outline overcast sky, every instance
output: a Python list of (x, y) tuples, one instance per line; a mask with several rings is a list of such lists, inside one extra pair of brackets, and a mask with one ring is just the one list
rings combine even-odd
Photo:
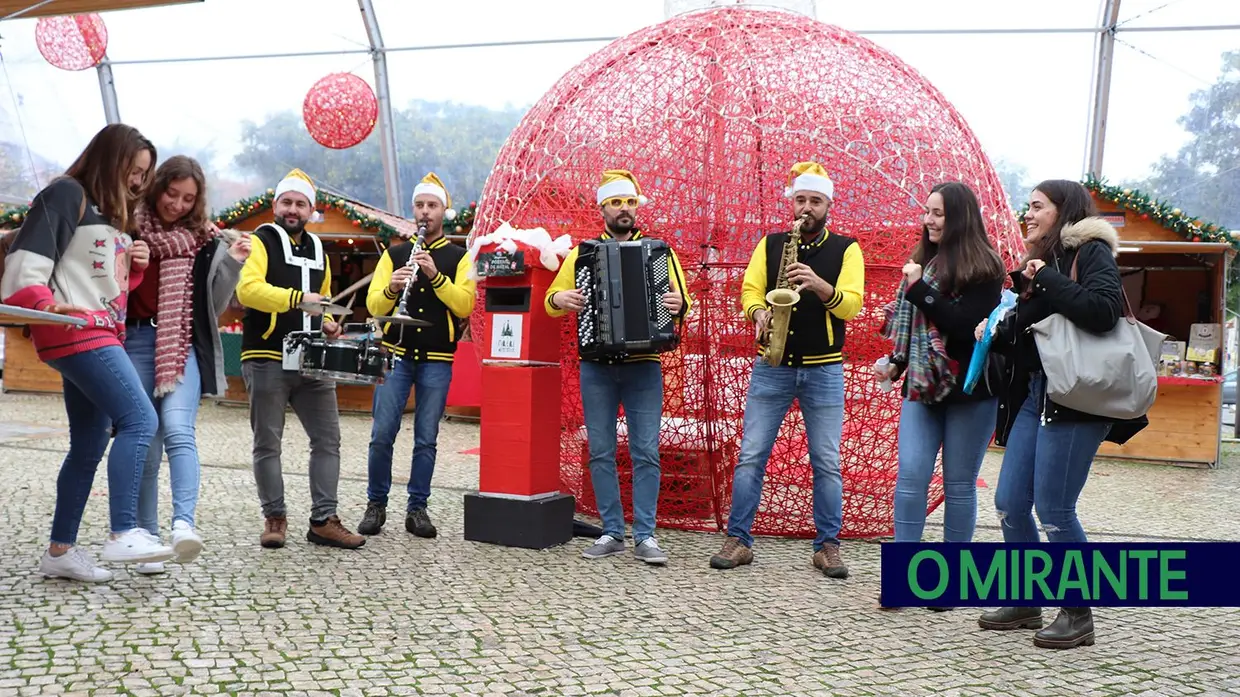
[[(367, 54), (132, 65), (123, 61), (366, 48), (366, 35), (356, 0), (207, 0), (182, 6), (104, 13), (120, 104), (121, 117), (161, 143), (216, 148), (218, 167), (226, 167), (238, 149), (239, 123), (285, 109), (299, 110), (307, 90), (319, 78), (331, 72), (354, 72), (373, 84), (373, 71)], [(1033, 180), (1083, 174), (1095, 38), (1090, 32), (1022, 35), (866, 35), (926, 76), (963, 114), (991, 157), (1027, 166)], [(1104, 173), (1112, 180), (1143, 177), (1160, 155), (1176, 151), (1186, 137), (1175, 120), (1188, 109), (1190, 94), (1217, 79), (1223, 51), (1240, 46), (1240, 31), (1119, 33)], [(664, 0), (600, 3), (577, 0), (450, 0), (374, 0), (387, 46), (397, 47), (559, 38), (620, 36), (665, 20)], [(23, 143), (45, 157), (67, 164), (105, 122), (96, 71), (67, 72), (47, 64), (34, 44), (35, 19), (1, 23), (0, 139)], [(499, 106), (532, 104), (571, 67), (604, 45), (600, 42), (547, 46), (395, 52), (388, 56), (393, 102), (398, 107), (415, 98)], [(817, 19), (852, 31), (979, 28), (1084, 28), (1098, 24), (1099, 0), (888, 0), (868, 2), (817, 0)], [(1128, 27), (1240, 24), (1240, 0), (1123, 0), (1121, 16)]]

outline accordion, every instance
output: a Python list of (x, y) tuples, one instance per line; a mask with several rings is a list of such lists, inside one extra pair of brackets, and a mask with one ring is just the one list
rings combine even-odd
[(585, 308), (578, 313), (578, 339), (579, 355), (586, 359), (623, 356), (627, 354), (664, 352), (675, 349), (680, 340), (671, 314), (662, 304), (662, 295), (671, 291), (671, 248), (661, 240), (645, 238), (631, 241), (591, 240), (580, 243), (575, 268), (576, 287), (585, 297)]

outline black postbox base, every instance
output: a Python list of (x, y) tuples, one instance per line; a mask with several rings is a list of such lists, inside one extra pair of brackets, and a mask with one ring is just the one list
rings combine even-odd
[(566, 543), (574, 537), (575, 498), (570, 495), (560, 494), (533, 500), (521, 500), (474, 493), (467, 493), (464, 500), (464, 540), (531, 549), (544, 549)]

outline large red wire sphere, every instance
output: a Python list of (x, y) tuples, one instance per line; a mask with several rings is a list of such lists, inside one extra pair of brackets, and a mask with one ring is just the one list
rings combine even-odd
[(82, 15), (42, 17), (36, 22), (35, 35), (37, 48), (48, 63), (63, 70), (78, 71), (98, 65), (107, 52), (108, 36), (104, 20), (97, 14), (80, 14)]
[(373, 90), (361, 77), (348, 73), (335, 73), (321, 79), (313, 85), (306, 95), (303, 105), (303, 120), (311, 136), (315, 141), (328, 148), (341, 149), (352, 147), (364, 141), (374, 129), (378, 114), (378, 103)]
[[(900, 396), (878, 391), (869, 366), (891, 348), (878, 334), (882, 306), (894, 297), (905, 261), (920, 235), (923, 202), (934, 184), (949, 180), (963, 181), (977, 193), (992, 238), (1010, 265), (1021, 246), (1015, 221), (993, 168), (962, 117), (928, 81), (889, 52), (850, 32), (793, 13), (728, 7), (680, 16), (613, 42), (568, 72), (528, 113), (501, 150), (480, 202), (475, 235), (491, 232), (504, 220), (517, 228), (545, 227), (553, 237), (568, 231), (575, 241), (598, 236), (603, 225), (594, 194), (604, 169), (632, 170), (651, 203), (638, 210), (639, 227), (673, 244), (683, 262), (694, 303), (678, 351), (664, 355), (665, 405), (660, 441), (662, 481), (657, 520), (660, 526), (712, 531), (726, 528), (748, 383), (756, 355), (752, 326), (743, 318), (739, 298), (744, 267), (762, 235), (790, 228), (793, 213), (784, 192), (790, 167), (798, 161), (818, 161), (828, 169), (836, 187), (829, 229), (858, 239), (867, 263), (865, 309), (849, 326), (845, 348), (846, 414), (840, 457), (844, 484), (844, 537), (882, 536), (892, 533)], [(770, 459), (754, 534), (813, 536), (811, 478), (805, 429), (796, 403), (784, 422)], [(561, 478), (583, 513), (596, 514), (581, 405), (573, 318), (563, 322)], [(631, 516), (631, 472), (622, 415), (617, 455), (625, 514)], [(936, 476), (929, 509), (942, 501), (942, 486)]]

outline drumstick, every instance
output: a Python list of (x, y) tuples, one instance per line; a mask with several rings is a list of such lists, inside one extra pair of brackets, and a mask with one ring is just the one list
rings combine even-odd
[(373, 277), (374, 273), (370, 273), (330, 300), (334, 304), (338, 303), (339, 299), (359, 289), (364, 285), (367, 285)]

